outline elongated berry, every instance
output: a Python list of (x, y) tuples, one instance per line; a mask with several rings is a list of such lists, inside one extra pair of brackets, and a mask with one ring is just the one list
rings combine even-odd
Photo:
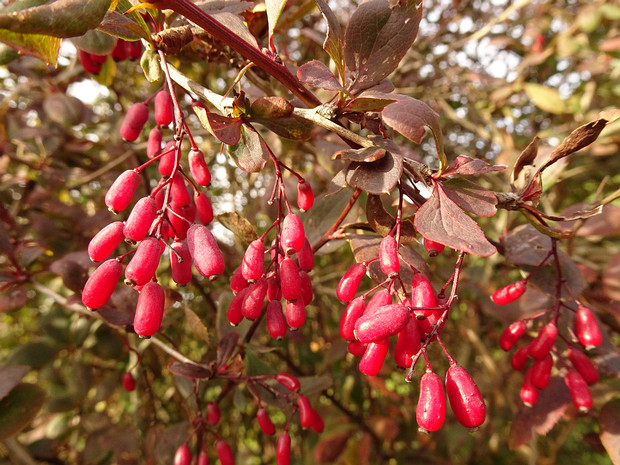
[(545, 389), (548, 385), (550, 381), (551, 376), (551, 372), (553, 365), (553, 359), (550, 353), (548, 353), (544, 358), (535, 360), (531, 368), (531, 381), (534, 386), (539, 389)]
[(303, 246), (305, 238), (305, 233), (302, 221), (299, 216), (293, 213), (289, 213), (284, 219), (282, 223), (281, 234), (281, 240), (282, 246), (285, 252), (290, 255), (301, 250)]
[(532, 407), (538, 401), (539, 393), (540, 391), (533, 385), (532, 380), (532, 367), (526, 371), (520, 392), (520, 397), (523, 403), (528, 407)]
[(356, 293), (363, 278), (366, 274), (366, 266), (362, 263), (357, 263), (351, 266), (341, 279), (337, 288), (337, 297), (343, 302), (349, 302), (354, 298)]
[(248, 287), (247, 287), (240, 290), (237, 294), (232, 300), (227, 311), (227, 318), (232, 326), (237, 326), (243, 321), (244, 317), (242, 310), (242, 306), (249, 289)]
[(194, 212), (193, 205), (189, 205), (184, 207), (179, 205), (174, 201), (169, 204), (166, 215), (175, 237), (178, 239), (185, 239), (190, 228), (193, 222)]
[(231, 281), (230, 285), (231, 289), (235, 294), (241, 291), (241, 289), (245, 288), (249, 285), (247, 281), (242, 275), (242, 269), (240, 265), (234, 272), (232, 278), (231, 276)]
[(83, 50), (79, 49), (79, 56), (80, 62), (85, 71), (91, 74), (100, 74), (102, 67), (101, 63), (98, 63), (94, 61), (90, 53)]
[(537, 336), (528, 346), (528, 355), (536, 359), (543, 359), (549, 352), (554, 344), (558, 334), (558, 330), (555, 324), (552, 321), (541, 328)]
[(173, 173), (175, 162), (177, 155), (177, 149), (175, 141), (171, 141), (167, 143), (162, 152), (163, 154), (159, 159), (158, 170), (161, 175), (168, 177), (172, 175)]
[(148, 119), (149, 111), (147, 105), (142, 102), (131, 105), (124, 118), (120, 129), (120, 133), (123, 138), (129, 141), (134, 141), (138, 138), (143, 127)]
[(280, 340), (285, 337), (287, 329), (287, 325), (286, 321), (280, 300), (272, 300), (267, 304), (266, 317), (266, 322), (268, 333), (273, 339)]
[(513, 348), (526, 331), (527, 327), (525, 321), (518, 321), (512, 323), (504, 330), (500, 336), (499, 341), (499, 345), (503, 350), (508, 351)]
[(527, 282), (524, 280), (520, 280), (503, 287), (495, 291), (491, 297), (493, 302), (498, 305), (505, 305), (510, 303), (514, 301), (520, 297), (525, 293), (527, 286)]
[(340, 335), (347, 341), (354, 341), (355, 339), (354, 330), (356, 322), (362, 315), (366, 306), (366, 302), (363, 298), (359, 297), (350, 301), (341, 318), (340, 323)]
[(198, 185), (203, 186), (208, 186), (211, 181), (211, 174), (205, 160), (204, 155), (202, 151), (198, 149), (191, 149), (188, 155), (188, 163), (191, 175), (193, 179)]
[(416, 409), (416, 420), (421, 430), (426, 431), (438, 431), (441, 427), (445, 419), (446, 411), (446, 399), (442, 381), (439, 375), (433, 372), (426, 372), (422, 377), (420, 383), (420, 393), (418, 403)]
[(149, 196), (141, 198), (137, 201), (124, 225), (123, 232), (126, 238), (132, 241), (137, 242), (141, 241), (148, 234), (152, 224), (157, 216), (158, 209), (156, 200)]
[(197, 465), (209, 465), (210, 461), (208, 454), (204, 451), (202, 451), (199, 456), (198, 459)]
[(514, 370), (519, 371), (523, 370), (529, 361), (528, 348), (527, 346), (523, 346), (516, 350), (511, 359), (511, 365)]
[(420, 313), (424, 315), (429, 316), (434, 311), (429, 308), (438, 306), (435, 294), (431, 283), (428, 277), (424, 273), (415, 272), (412, 278), (411, 284), (412, 288), (411, 299), (411, 307), (415, 309), (420, 308), (416, 313)]
[(298, 191), (298, 195), (297, 202), (298, 206), (301, 211), (305, 211), (309, 210), (312, 206), (314, 202), (314, 196), (312, 188), (310, 184), (303, 179), (300, 179), (297, 187)]
[(364, 311), (364, 315), (368, 316), (380, 308), (384, 306), (392, 304), (392, 295), (388, 289), (381, 289), (375, 293), (369, 301)]
[(135, 390), (136, 384), (135, 380), (133, 376), (130, 372), (126, 372), (123, 376), (122, 382), (124, 390), (128, 392)]
[(212, 222), (214, 217), (213, 208), (211, 202), (206, 194), (197, 192), (194, 196), (194, 201), (196, 208), (196, 212), (198, 219), (203, 225), (207, 225)]
[(183, 443), (177, 450), (175, 454), (173, 464), (176, 465), (190, 465), (192, 457), (191, 455), (191, 451), (187, 443)]
[(235, 461), (234, 455), (231, 448), (227, 442), (223, 439), (219, 439), (216, 443), (216, 452), (221, 463), (221, 465), (234, 465)]
[(457, 421), (467, 428), (477, 428), (484, 422), (486, 415), (486, 405), (478, 387), (469, 373), (462, 366), (456, 365), (452, 365), (448, 370), (446, 376), (446, 390), (451, 408), (455, 415)]
[(208, 402), (206, 410), (207, 414), (207, 422), (212, 425), (217, 425), (221, 418), (221, 412), (219, 406), (216, 402)]
[(127, 54), (125, 46), (125, 41), (121, 39), (118, 39), (115, 46), (110, 54), (114, 61), (118, 62), (123, 61), (127, 58)]
[(575, 369), (579, 372), (586, 382), (587, 384), (591, 385), (595, 383), (599, 380), (599, 374), (591, 359), (579, 350), (573, 347), (568, 347), (568, 358)]
[(363, 356), (367, 346), (367, 344), (359, 342), (360, 341), (353, 341), (348, 343), (347, 348), (349, 352), (353, 355), (357, 357), (359, 357)]
[(158, 154), (162, 149), (161, 144), (162, 146), (163, 135), (162, 130), (157, 126), (150, 130), (147, 140), (147, 147), (146, 151), (148, 158), (152, 158)]
[(306, 318), (306, 311), (304, 303), (302, 299), (298, 299), (294, 301), (287, 301), (286, 308), (286, 319), (288, 326), (292, 329), (297, 329), (303, 326), (305, 322)]
[(273, 435), (275, 432), (275, 427), (269, 416), (268, 412), (265, 408), (261, 406), (257, 412), (257, 420), (261, 429), (265, 435)]
[(297, 404), (299, 408), (300, 416), (300, 422), (302, 427), (305, 428), (311, 427), (312, 425), (314, 414), (314, 410), (311, 405), (309, 399), (304, 395), (299, 394), (297, 401)]
[(289, 301), (297, 300), (300, 296), (301, 292), (301, 284), (298, 267), (295, 261), (289, 257), (285, 257), (280, 266), (280, 284), (283, 298)]
[(378, 374), (382, 367), (389, 349), (389, 342), (387, 338), (382, 340), (368, 343), (360, 361), (359, 366), (360, 371), (368, 376), (374, 376)]
[(290, 465), (291, 445), (291, 439), (289, 433), (285, 429), (280, 435), (277, 442), (276, 451), (276, 465)]
[(167, 126), (173, 121), (173, 104), (171, 95), (168, 91), (164, 89), (157, 93), (154, 100), (154, 114), (157, 124)]
[(301, 289), (300, 297), (306, 307), (308, 305), (312, 302), (314, 296), (313, 291), (312, 283), (310, 278), (308, 274), (304, 271), (300, 271), (299, 274)]
[(398, 245), (396, 239), (392, 236), (385, 236), (380, 243), (379, 256), (380, 266), (382, 271), (389, 277), (393, 277), (397, 276), (400, 270), (400, 263), (398, 255)]
[(126, 41), (125, 45), (126, 51), (128, 57), (131, 61), (140, 60), (142, 53), (142, 45), (140, 41)]
[(179, 286), (184, 286), (191, 282), (192, 276), (192, 264), (188, 244), (184, 241), (176, 241), (171, 244), (170, 258), (171, 266), (171, 273), (173, 281)]
[(124, 238), (123, 230), (124, 228), (123, 222), (117, 221), (110, 224), (97, 233), (91, 240), (88, 246), (88, 255), (92, 261), (97, 262), (105, 260), (111, 254)]
[(122, 274), (123, 267), (121, 263), (114, 259), (109, 259), (101, 264), (88, 279), (84, 287), (82, 294), (82, 302), (88, 308), (94, 310), (99, 308), (106, 304), (113, 292)]
[(384, 306), (371, 313), (365, 312), (356, 322), (354, 331), (356, 339), (363, 343), (375, 342), (387, 338), (400, 332), (407, 324), (411, 319), (408, 308), (400, 304), (393, 304)]
[(276, 375), (276, 381), (290, 391), (293, 392), (297, 391), (300, 387), (300, 382), (297, 377), (291, 374), (287, 373), (280, 373)]
[(307, 238), (306, 238), (303, 245), (302, 249), (297, 253), (297, 258), (299, 267), (301, 270), (308, 271), (312, 270), (315, 264), (314, 255), (312, 251), (312, 248)]
[(264, 269), (264, 260), (265, 245), (261, 239), (257, 239), (251, 242), (245, 252), (241, 266), (241, 272), (244, 279), (248, 281), (256, 281), (263, 275)]
[(602, 340), (602, 336), (596, 319), (590, 309), (580, 305), (576, 313), (574, 323), (574, 331), (580, 343), (587, 349), (593, 348), (601, 344)]
[(174, 176), (171, 183), (170, 188), (170, 194), (173, 201), (178, 205), (184, 207), (190, 204), (192, 199), (188, 191), (183, 175), (178, 171)]
[(140, 176), (138, 172), (134, 170), (126, 170), (117, 178), (108, 190), (105, 197), (105, 203), (109, 210), (114, 213), (117, 213), (126, 209), (129, 205), (140, 183)]
[(281, 292), (279, 282), (276, 277), (275, 272), (269, 276), (268, 280), (268, 284), (267, 297), (268, 301), (275, 300), (281, 300)]
[(187, 241), (194, 265), (200, 274), (212, 280), (223, 273), (225, 268), (225, 264), (224, 259), (215, 239), (211, 232), (203, 225), (194, 224), (189, 229), (187, 233)]
[(421, 338), (420, 338), (418, 321), (414, 318), (410, 318), (406, 326), (398, 333), (398, 337), (394, 353), (394, 359), (397, 365), (403, 368), (410, 368), (412, 363), (412, 359), (419, 351), (421, 347)]
[(591, 393), (586, 382), (579, 372), (571, 370), (565, 375), (565, 382), (569, 390), (574, 406), (582, 412), (588, 412), (593, 405), (593, 401)]
[(153, 237), (148, 237), (140, 242), (132, 258), (126, 267), (125, 274), (126, 282), (131, 285), (143, 285), (150, 281), (154, 276), (157, 268), (159, 264), (160, 258), (162, 252), (159, 240)]
[(158, 332), (163, 318), (165, 301), (165, 296), (163, 288), (157, 283), (151, 281), (144, 285), (140, 292), (134, 318), (134, 330), (140, 337), (149, 337)]
[(445, 245), (435, 241), (428, 239), (424, 238), (423, 244), (425, 249), (429, 254), (431, 257), (435, 257), (441, 253), (442, 253), (445, 247)]
[(247, 318), (251, 320), (257, 319), (262, 313), (263, 303), (267, 294), (268, 284), (266, 278), (262, 277), (260, 279), (248, 287), (248, 291), (241, 307), (242, 314)]

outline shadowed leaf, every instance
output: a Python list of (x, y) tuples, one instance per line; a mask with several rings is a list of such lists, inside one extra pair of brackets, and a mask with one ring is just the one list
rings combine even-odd
[(600, 431), (600, 438), (604, 446), (608, 453), (611, 460), (614, 465), (620, 465), (620, 399), (615, 399), (606, 403), (601, 409), (598, 420)]
[(188, 363), (174, 361), (168, 366), (168, 370), (175, 375), (195, 379), (206, 379), (213, 375), (212, 370), (206, 367)]
[[(376, 195), (369, 195), (366, 204), (366, 215), (370, 226), (379, 234), (384, 237), (390, 233), (395, 224), (395, 219), (385, 208), (380, 196)], [(416, 232), (413, 222), (409, 219), (404, 219), (401, 221), (400, 244), (406, 244), (417, 241)]]
[(443, 183), (445, 194), (454, 202), (462, 208), (478, 216), (485, 217), (492, 217), (497, 211), (495, 206), (497, 203), (497, 199), (493, 193), (479, 185), (466, 179), (458, 178)]
[(254, 225), (252, 225), (248, 219), (235, 212), (225, 212), (220, 214), (215, 218), (225, 227), (234, 233), (241, 239), (248, 244), (259, 237)]
[(23, 378), (30, 370), (30, 366), (20, 365), (8, 366), (0, 367), (0, 400), (7, 396), (20, 382)]
[(353, 149), (347, 149), (336, 152), (332, 155), (332, 160), (336, 160), (340, 159), (345, 160), (360, 162), (372, 162), (380, 159), (384, 157), (387, 151), (379, 147), (365, 147), (367, 148)]
[(403, 167), (402, 157), (388, 152), (384, 157), (377, 161), (368, 163), (352, 162), (347, 169), (346, 174), (346, 180), (349, 185), (371, 194), (376, 194), (389, 193), (395, 186), (402, 175)]
[(18, 433), (30, 423), (34, 418), (43, 405), (45, 400), (45, 392), (36, 385), (23, 383), (13, 388), (9, 394), (0, 401), (0, 442)]
[(26, 288), (20, 285), (16, 285), (4, 290), (0, 296), (0, 312), (4, 312), (15, 309), (19, 308), (25, 305), (28, 299), (27, 292)]

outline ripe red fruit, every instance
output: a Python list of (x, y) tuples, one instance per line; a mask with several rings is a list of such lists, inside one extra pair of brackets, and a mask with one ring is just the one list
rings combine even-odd
[(366, 312), (356, 321), (354, 331), (356, 339), (363, 343), (374, 342), (387, 338), (400, 332), (408, 323), (411, 319), (408, 308), (400, 304), (392, 304), (383, 306), (372, 312)]
[(312, 426), (314, 414), (314, 410), (311, 405), (309, 399), (304, 395), (299, 395), (297, 400), (297, 404), (299, 408), (300, 414), (300, 423), (303, 428), (307, 428)]
[(355, 337), (354, 332), (355, 324), (362, 315), (366, 306), (366, 303), (363, 298), (359, 297), (352, 300), (347, 307), (341, 318), (340, 325), (340, 335), (347, 341), (354, 341)]
[(353, 341), (348, 343), (347, 348), (349, 352), (353, 355), (357, 357), (361, 357), (364, 353), (366, 349), (367, 345), (367, 344), (359, 342), (360, 341)]
[(276, 381), (289, 390), (293, 392), (297, 391), (300, 387), (300, 382), (297, 377), (291, 374), (287, 373), (280, 373), (276, 375)]
[(197, 465), (209, 465), (210, 459), (209, 461), (209, 457), (207, 453), (203, 451), (203, 452), (200, 453), (198, 460)]
[(209, 402), (206, 409), (207, 415), (207, 422), (212, 425), (217, 425), (221, 418), (221, 412), (219, 407), (217, 403), (213, 402)]
[(172, 182), (170, 185), (170, 194), (173, 201), (178, 205), (184, 207), (191, 204), (191, 197), (188, 191), (183, 175), (178, 171), (173, 177)]
[(97, 233), (91, 240), (88, 246), (88, 253), (91, 260), (97, 262), (104, 260), (109, 256), (123, 239), (124, 237), (123, 231), (124, 227), (123, 222), (117, 221), (110, 224)]
[(530, 370), (531, 372), (531, 381), (534, 386), (539, 389), (545, 389), (548, 385), (550, 380), (552, 367), (553, 367), (553, 358), (549, 352), (545, 357), (541, 359), (535, 360)]
[(306, 311), (304, 303), (302, 299), (298, 299), (294, 301), (288, 301), (286, 305), (286, 319), (288, 326), (292, 329), (297, 329), (303, 326), (305, 322), (306, 316)]
[(392, 236), (385, 236), (380, 243), (379, 256), (380, 266), (382, 271), (389, 277), (393, 277), (397, 276), (400, 270), (400, 263), (398, 255), (398, 245), (396, 239)]
[(261, 406), (257, 412), (257, 420), (262, 431), (267, 435), (273, 435), (275, 432), (275, 427), (269, 416), (268, 412), (265, 408)]
[(267, 304), (266, 317), (266, 323), (268, 332), (273, 339), (280, 340), (286, 336), (287, 325), (280, 300), (272, 300)]
[(276, 453), (276, 465), (289, 465), (290, 463), (291, 443), (291, 439), (288, 431), (283, 431), (280, 435), (277, 442)]
[(161, 175), (167, 177), (171, 176), (174, 168), (175, 162), (177, 155), (177, 149), (175, 141), (171, 141), (167, 143), (162, 152), (163, 153), (159, 159), (158, 170)]
[(196, 192), (194, 198), (194, 202), (196, 207), (196, 211), (198, 219), (202, 224), (207, 225), (211, 223), (214, 217), (212, 204), (206, 194), (202, 193)]
[(140, 60), (142, 53), (142, 45), (140, 41), (126, 41), (125, 46), (127, 55), (131, 61)]
[(154, 113), (157, 124), (167, 126), (173, 121), (173, 103), (171, 95), (168, 91), (164, 89), (157, 93), (154, 100)]
[(180, 206), (173, 200), (169, 205), (166, 215), (171, 226), (175, 237), (178, 239), (184, 239), (187, 237), (187, 233), (193, 222), (195, 210), (192, 204), (185, 207)]
[(148, 119), (149, 111), (147, 105), (143, 102), (132, 104), (125, 116), (120, 129), (120, 133), (123, 138), (129, 141), (134, 141), (138, 138), (143, 127)]
[(320, 414), (315, 410), (314, 409), (314, 413), (313, 422), (311, 426), (313, 430), (314, 431), (319, 434), (323, 432), (325, 425), (323, 420)]
[(300, 296), (301, 290), (301, 284), (298, 267), (295, 261), (289, 257), (285, 257), (280, 266), (280, 285), (283, 298), (289, 301), (297, 300)]
[[(412, 287), (411, 302), (411, 308), (430, 308), (438, 306), (435, 294), (429, 279), (425, 274), (417, 272), (413, 275), (411, 283)], [(427, 309), (423, 310), (419, 310), (418, 312), (427, 316), (431, 315), (434, 310)]]
[(146, 152), (149, 159), (151, 159), (161, 151), (161, 147), (163, 138), (163, 134), (161, 129), (157, 126), (152, 128), (148, 135)]
[(241, 309), (242, 314), (247, 318), (251, 320), (257, 319), (262, 313), (263, 302), (267, 294), (268, 284), (267, 280), (262, 276), (260, 279), (248, 287), (248, 291), (242, 304)]
[(314, 202), (314, 196), (312, 188), (310, 184), (303, 179), (300, 179), (298, 183), (298, 195), (297, 202), (298, 206), (301, 211), (305, 211), (309, 210), (312, 206)]
[(126, 268), (125, 273), (126, 283), (130, 285), (143, 285), (150, 281), (154, 276), (159, 263), (162, 250), (159, 240), (153, 237), (148, 237), (140, 242), (132, 258)]
[(305, 233), (302, 221), (299, 216), (293, 213), (289, 213), (284, 219), (282, 223), (281, 234), (281, 241), (283, 250), (289, 255), (290, 255), (301, 250), (303, 246), (305, 238)]
[(237, 293), (248, 286), (248, 282), (242, 275), (242, 269), (240, 265), (234, 272), (232, 278), (231, 276), (231, 281), (230, 285), (231, 289), (234, 293)]
[(529, 368), (526, 372), (522, 385), (520, 393), (520, 397), (523, 403), (528, 407), (532, 407), (537, 402), (539, 395), (539, 390), (533, 385), (532, 380), (532, 368)]
[(583, 353), (579, 350), (573, 347), (568, 347), (568, 357), (575, 369), (579, 372), (586, 382), (587, 384), (591, 385), (595, 383), (599, 380), (599, 374), (596, 368), (590, 359)]
[(366, 266), (362, 263), (357, 263), (351, 266), (341, 279), (337, 288), (337, 297), (343, 302), (349, 302), (354, 298), (362, 279), (366, 274)]
[(267, 297), (268, 301), (275, 300), (281, 300), (281, 292), (279, 282), (276, 277), (275, 273), (271, 273), (268, 279), (268, 284)]
[(191, 175), (196, 184), (203, 186), (208, 186), (211, 181), (211, 174), (205, 160), (204, 155), (202, 151), (198, 149), (191, 149), (188, 155), (188, 163)]
[(486, 415), (486, 405), (478, 387), (469, 373), (462, 366), (456, 365), (452, 365), (448, 370), (446, 376), (446, 389), (450, 405), (459, 423), (468, 428), (477, 428), (484, 422)]
[(574, 331), (580, 343), (587, 349), (593, 348), (601, 344), (602, 340), (602, 336), (596, 319), (591, 311), (587, 308), (580, 305), (576, 313), (574, 323)]
[(123, 231), (126, 238), (136, 242), (141, 241), (149, 232), (151, 226), (157, 215), (158, 209), (156, 200), (152, 197), (148, 196), (138, 200), (125, 223)]
[(503, 287), (495, 291), (491, 297), (493, 302), (498, 305), (505, 305), (510, 303), (514, 301), (520, 297), (525, 293), (527, 286), (527, 282), (524, 280), (520, 280)]
[(513, 355), (511, 359), (511, 365), (514, 370), (519, 371), (523, 370), (529, 360), (528, 350), (528, 346), (523, 346), (518, 349)]
[(368, 343), (359, 364), (359, 368), (361, 372), (369, 376), (374, 376), (378, 374), (384, 362), (389, 349), (389, 343), (388, 339), (382, 339), (384, 340)]
[(369, 315), (378, 309), (386, 305), (392, 305), (392, 295), (388, 289), (381, 289), (375, 293), (369, 301), (365, 309), (364, 314), (368, 316)]
[(187, 233), (187, 241), (192, 259), (196, 268), (201, 275), (213, 279), (223, 273), (225, 268), (225, 264), (224, 259), (215, 239), (211, 232), (204, 225), (194, 224), (189, 229)]
[(565, 375), (565, 382), (569, 390), (574, 406), (580, 411), (584, 413), (588, 411), (593, 406), (593, 401), (591, 393), (586, 382), (579, 372), (571, 370)]
[(116, 62), (123, 61), (127, 58), (127, 55), (125, 45), (125, 41), (122, 39), (118, 39), (114, 48), (110, 54), (110, 55)]
[(125, 372), (127, 373), (124, 373), (122, 381), (123, 387), (125, 391), (130, 392), (136, 389), (136, 384), (135, 380), (133, 376), (130, 372)]
[(446, 409), (446, 399), (442, 381), (439, 375), (433, 372), (427, 372), (421, 377), (419, 398), (416, 410), (416, 420), (421, 430), (426, 431), (436, 431), (440, 429), (445, 419)]
[(187, 443), (183, 443), (177, 450), (174, 457), (174, 465), (191, 465), (191, 452), (189, 447)]
[(305, 271), (309, 271), (313, 269), (315, 263), (314, 259), (314, 255), (312, 251), (312, 248), (307, 238), (306, 238), (303, 245), (302, 249), (297, 253), (297, 257), (298, 263), (300, 269)]
[(444, 251), (445, 245), (435, 241), (428, 239), (424, 238), (423, 244), (425, 249), (429, 254), (431, 257), (435, 257)]
[(135, 170), (126, 170), (117, 178), (108, 190), (105, 197), (105, 203), (109, 210), (115, 214), (126, 209), (129, 205), (140, 183), (140, 174)]
[(300, 271), (299, 274), (301, 289), (300, 297), (306, 307), (308, 305), (313, 301), (313, 289), (311, 281), (309, 275), (304, 271)]
[(232, 450), (227, 442), (222, 439), (218, 439), (216, 443), (216, 452), (221, 463), (221, 465), (234, 465), (235, 460)]
[(242, 310), (242, 306), (248, 291), (250, 290), (247, 287), (240, 290), (237, 294), (232, 300), (227, 311), (227, 318), (232, 326), (236, 326), (243, 321), (244, 317)]
[(251, 242), (245, 252), (241, 266), (241, 272), (244, 279), (250, 281), (258, 280), (263, 274), (264, 270), (264, 259), (265, 245), (261, 239), (257, 239)]
[(536, 338), (528, 345), (528, 354), (535, 359), (543, 359), (549, 352), (554, 344), (558, 334), (558, 330), (556, 326), (552, 321), (541, 328)]
[(513, 348), (526, 331), (527, 327), (525, 321), (518, 321), (510, 324), (502, 333), (499, 339), (499, 345), (503, 350), (508, 351)]
[(91, 74), (99, 74), (102, 68), (101, 64), (94, 61), (90, 53), (86, 52), (83, 50), (79, 49), (79, 56), (80, 62), (85, 71)]
[(185, 241), (176, 241), (171, 244), (170, 258), (171, 266), (171, 273), (173, 281), (179, 286), (184, 286), (191, 282), (192, 277), (191, 258), (187, 244)]
[(410, 318), (406, 326), (399, 332), (394, 354), (394, 359), (397, 365), (403, 368), (410, 368), (412, 363), (412, 357), (418, 353), (421, 347), (421, 338), (420, 338), (418, 321), (414, 318)]
[(157, 282), (149, 282), (143, 286), (140, 292), (134, 318), (134, 330), (140, 337), (149, 337), (155, 334), (160, 328), (164, 312), (165, 296), (163, 288)]
[(107, 303), (115, 288), (122, 274), (122, 264), (113, 258), (104, 262), (94, 271), (85, 284), (82, 294), (82, 301), (85, 306), (92, 310), (98, 309)]

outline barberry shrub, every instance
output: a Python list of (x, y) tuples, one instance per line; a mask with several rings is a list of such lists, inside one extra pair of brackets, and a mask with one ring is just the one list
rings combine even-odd
[(372, 463), (618, 463), (617, 343), (615, 318), (619, 296), (617, 110), (617, 7), (609, 2), (458, 2), (373, 0), (361, 2), (198, 2), (178, 0), (74, 2), (61, 0), (30, 5), (16, 1), (0, 11), (0, 39), (22, 55), (0, 48), (3, 109), (0, 113), (0, 352), (0, 437), (3, 460), (12, 463)]

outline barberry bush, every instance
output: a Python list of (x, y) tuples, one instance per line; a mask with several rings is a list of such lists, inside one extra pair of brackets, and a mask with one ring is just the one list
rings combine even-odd
[(69, 0), (35, 2), (4, 1), (0, 10), (0, 118), (0, 462), (5, 463), (163, 464), (458, 463), (620, 463), (619, 331), (620, 299), (620, 161), (617, 22), (620, 8), (612, 2), (445, 2), (434, 0), (299, 1)]

